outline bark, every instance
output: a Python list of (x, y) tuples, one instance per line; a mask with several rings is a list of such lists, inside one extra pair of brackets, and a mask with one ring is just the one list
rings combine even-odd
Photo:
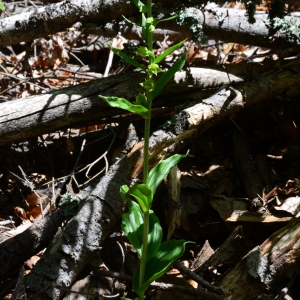
[[(124, 20), (122, 16), (131, 17), (139, 14), (138, 8), (134, 5), (132, 1), (121, 0), (117, 1), (107, 0), (94, 0), (90, 1), (82, 0), (72, 0), (51, 4), (33, 11), (1, 19), (0, 40), (0, 48), (19, 43), (22, 41), (31, 41), (36, 38), (43, 37), (49, 34), (53, 34), (60, 31), (64, 31), (77, 22), (95, 24), (100, 24), (104, 31), (113, 32), (118, 32), (118, 28), (113, 29), (106, 25), (114, 20), (118, 22)], [(157, 10), (161, 12), (165, 10), (169, 11), (169, 8), (179, 6), (180, 1), (172, 1), (168, 0), (157, 3)], [(189, 6), (195, 4), (204, 2), (202, 1), (192, 0), (194, 1), (187, 1)]]
[[(8, 275), (21, 266), (23, 262), (47, 246), (49, 247), (41, 259), (30, 274), (22, 283), (21, 289), (25, 287), (34, 294), (37, 293), (37, 299), (47, 298), (52, 299), (57, 299), (66, 292), (66, 287), (70, 287), (76, 277), (92, 256), (97, 254), (101, 248), (102, 243), (115, 227), (123, 212), (123, 204), (118, 193), (120, 185), (130, 181), (140, 173), (143, 150), (143, 143), (138, 143), (128, 155), (111, 167), (109, 172), (104, 176), (96, 187), (90, 185), (76, 196), (81, 206), (77, 214), (68, 224), (63, 233), (57, 233), (54, 243), (48, 246), (54, 235), (65, 219), (59, 210), (33, 224), (29, 229), (15, 237), (0, 244), (0, 256), (3, 261), (0, 273), (0, 279), (6, 279)], [(157, 153), (161, 152), (169, 143), (174, 143), (170, 136), (161, 130), (153, 135), (150, 139), (151, 150), (150, 160), (159, 160)], [(16, 290), (15, 294), (23, 295), (21, 290)], [(173, 154), (169, 150), (168, 155)]]
[[(129, 182), (139, 174), (142, 168), (141, 162), (143, 151), (143, 143), (138, 143), (127, 156), (125, 156), (110, 168), (109, 172), (102, 178), (96, 187), (89, 195), (82, 205), (75, 217), (68, 223), (63, 233), (47, 250), (29, 274), (25, 277), (23, 286), (26, 286), (26, 292), (31, 293), (37, 299), (59, 299), (73, 283), (79, 273), (87, 263), (94, 255), (98, 254), (104, 241), (113, 230), (119, 221), (123, 212), (123, 202), (120, 197), (119, 190), (121, 185)], [(161, 130), (152, 135), (149, 142), (150, 146), (150, 160), (153, 164), (161, 158), (156, 154), (162, 152), (170, 143), (174, 143), (174, 139), (170, 138), (168, 134)], [(172, 154), (177, 149), (168, 149), (167, 156)], [(86, 198), (86, 192), (81, 196), (77, 196), (81, 200)]]
[[(114, 116), (125, 112), (109, 107), (98, 95), (123, 97), (129, 100), (133, 100), (138, 91), (143, 92), (143, 88), (138, 84), (144, 80), (144, 74), (135, 72), (130, 74), (128, 73), (82, 84), (53, 92), (32, 97), (3, 103), (0, 104), (0, 145), (29, 139), (45, 133), (68, 127), (84, 126), (88, 121), (98, 125), (99, 119)], [(155, 100), (154, 107), (162, 106), (171, 107), (182, 104), (182, 99), (192, 98), (196, 96), (204, 96), (211, 95), (214, 90), (224, 84), (228, 84), (232, 81), (243, 81), (241, 77), (231, 74), (228, 76), (226, 72), (204, 69), (192, 69), (190, 73), (182, 71), (176, 74), (173, 81), (169, 84), (161, 95), (159, 99)]]
[[(235, 42), (240, 44), (253, 45), (270, 48), (276, 48), (283, 49), (292, 46), (283, 36), (272, 39), (269, 38), (269, 28), (264, 24), (269, 15), (265, 12), (261, 12), (257, 11), (254, 16), (256, 20), (255, 24), (250, 24), (245, 10), (218, 8), (215, 12), (205, 11), (204, 15), (200, 15), (199, 21), (203, 26), (203, 30), (205, 34), (219, 40)], [(299, 12), (292, 15), (296, 18), (300, 17)]]
[(70, 287), (78, 274), (92, 257), (98, 253), (102, 244), (106, 238), (113, 230), (117, 223), (120, 219), (123, 212), (123, 204), (119, 192), (120, 186), (126, 183), (129, 170), (129, 164), (126, 156), (111, 167), (108, 173), (102, 178), (97, 186), (83, 204), (77, 214), (67, 225), (63, 233), (45, 253), (32, 270), (29, 275), (25, 277), (25, 281), (26, 291), (36, 294), (36, 299), (57, 299), (65, 293), (65, 288)]
[[(137, 31), (135, 27), (131, 33), (131, 26), (125, 26), (121, 28), (115, 25), (118, 21), (123, 21), (122, 14), (129, 18), (134, 18), (138, 13), (137, 9), (131, 1), (119, 0), (120, 1), (102, 0), (95, 0), (91, 1), (81, 0), (72, 0), (48, 5), (32, 12), (28, 12), (5, 18), (1, 20), (0, 37), (0, 48), (19, 43), (23, 41), (31, 41), (34, 39), (65, 30), (77, 22), (95, 24), (100, 24), (100, 31), (97, 33), (106, 36), (115, 36), (120, 32), (126, 37), (133, 37)], [(198, 11), (199, 19), (199, 23), (203, 25), (203, 30), (206, 35), (211, 36), (217, 39), (244, 44), (249, 44), (271, 48), (281, 48), (291, 46), (283, 37), (276, 37), (273, 41), (268, 38), (269, 33), (267, 28), (264, 23), (268, 15), (264, 12), (257, 12), (255, 15), (256, 23), (250, 24), (244, 10), (215, 8), (213, 12), (207, 9), (203, 14)], [(205, 1), (192, 0), (177, 4), (173, 1), (168, 0), (156, 3), (155, 7), (158, 13), (165, 13), (167, 16), (171, 7), (179, 7), (182, 5), (189, 7), (205, 3)], [(177, 35), (173, 32), (181, 32), (183, 38), (191, 38), (191, 33), (188, 27), (180, 26), (173, 22), (163, 22), (157, 27), (167, 29), (173, 38)], [(300, 13), (293, 13), (293, 17), (299, 17)], [(160, 35), (164, 32), (158, 30), (156, 35)], [(222, 20), (218, 16), (226, 17)], [(113, 19), (116, 23), (111, 23)]]
[[(229, 85), (233, 88), (223, 89), (213, 96), (192, 107), (185, 110), (177, 116), (177, 122), (175, 127), (177, 134), (184, 132), (187, 128), (200, 127), (205, 130), (210, 126), (212, 119), (222, 119), (248, 106), (268, 99), (277, 97), (282, 94), (288, 97), (292, 97), (299, 94), (299, 60), (282, 65), (279, 69), (272, 65), (267, 64), (262, 66), (253, 64), (250, 70), (248, 64), (243, 64), (228, 66), (228, 72), (199, 68), (191, 68), (187, 71), (182, 71), (175, 74), (174, 78), (166, 87), (158, 99), (154, 103), (154, 109), (162, 106), (166, 109), (182, 105), (186, 100), (193, 101), (198, 98), (205, 98), (213, 94), (216, 90), (224, 85)], [(99, 119), (111, 117), (125, 112), (110, 107), (97, 95), (116, 96), (132, 100), (138, 91), (143, 91), (138, 82), (143, 81), (143, 74), (135, 72), (131, 74), (123, 74), (102, 79), (45, 94), (3, 103), (0, 104), (0, 145), (8, 144), (29, 139), (39, 135), (70, 127), (83, 126), (87, 124), (99, 124)], [(274, 70), (266, 73), (268, 69)]]
[(294, 61), (283, 64), (279, 70), (274, 70), (257, 75), (255, 80), (231, 84), (229, 88), (222, 89), (214, 95), (204, 100), (200, 103), (186, 109), (176, 116), (177, 121), (175, 127), (176, 133), (180, 133), (192, 128), (196, 128), (201, 131), (206, 130), (216, 122), (226, 117), (230, 116), (251, 105), (273, 98), (286, 99), (290, 99), (297, 96), (299, 93), (298, 89), (300, 81), (299, 76), (300, 69), (299, 60)]
[(289, 281), (294, 273), (299, 275), (300, 259), (299, 253), (300, 249), (300, 232), (299, 219), (296, 219), (281, 229), (276, 232), (271, 236), (261, 245), (256, 247), (251, 251), (231, 270), (224, 277), (217, 285), (223, 288), (226, 300), (234, 299), (247, 300), (263, 298), (263, 294), (269, 295), (269, 299), (274, 299), (281, 289), (286, 288), (288, 279)]

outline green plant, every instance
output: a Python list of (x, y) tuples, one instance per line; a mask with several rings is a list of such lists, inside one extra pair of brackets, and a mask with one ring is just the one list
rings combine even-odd
[(5, 10), (5, 7), (3, 5), (1, 0), (0, 1), (0, 10)]
[[(159, 66), (159, 63), (167, 56), (183, 45), (184, 40), (175, 45), (159, 56), (155, 57), (152, 48), (154, 32), (156, 25), (160, 22), (176, 18), (177, 16), (162, 20), (155, 19), (152, 15), (152, 1), (148, 0), (146, 5), (139, 0), (134, 0), (142, 15), (142, 23), (141, 25), (143, 37), (147, 43), (148, 47), (142, 46), (137, 49), (135, 54), (144, 58), (148, 58), (148, 65), (145, 69), (141, 64), (123, 52), (109, 45), (110, 49), (116, 54), (126, 61), (130, 63), (140, 70), (146, 73), (147, 76), (144, 82), (140, 83), (145, 90), (145, 93), (139, 93), (136, 97), (136, 101), (132, 103), (124, 98), (100, 96), (103, 99), (111, 106), (121, 108), (140, 115), (145, 119), (144, 146), (143, 183), (131, 186), (123, 185), (120, 190), (123, 201), (128, 200), (129, 210), (122, 217), (122, 229), (136, 250), (139, 258), (139, 262), (133, 278), (133, 289), (138, 295), (139, 299), (143, 299), (145, 291), (150, 284), (152, 282), (164, 274), (174, 261), (183, 254), (185, 247), (186, 241), (182, 240), (171, 240), (162, 243), (162, 229), (158, 219), (151, 209), (154, 194), (158, 186), (167, 175), (172, 167), (174, 167), (185, 155), (176, 154), (159, 163), (149, 172), (149, 143), (151, 112), (152, 102), (175, 73), (183, 67), (186, 59), (186, 52), (179, 58), (170, 69), (164, 72)], [(129, 196), (133, 197), (137, 202), (132, 201)], [(161, 77), (157, 78), (158, 73), (162, 73)]]

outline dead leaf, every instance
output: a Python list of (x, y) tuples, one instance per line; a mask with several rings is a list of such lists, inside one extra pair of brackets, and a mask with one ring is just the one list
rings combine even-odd
[(210, 204), (214, 207), (213, 208), (217, 210), (221, 218), (225, 221), (231, 216), (234, 210), (247, 210), (248, 208), (248, 203), (244, 201), (240, 200), (237, 200), (234, 198), (222, 196), (218, 196), (213, 196), (215, 199), (210, 200)]
[(296, 197), (290, 197), (285, 200), (281, 206), (274, 206), (274, 210), (275, 209), (278, 211), (284, 211), (289, 213), (295, 216), (300, 212), (300, 197), (298, 196), (294, 196)]

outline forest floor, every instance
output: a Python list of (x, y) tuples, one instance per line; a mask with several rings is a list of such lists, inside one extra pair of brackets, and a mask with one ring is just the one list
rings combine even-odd
[[(300, 106), (299, 101), (283, 101), (278, 97), (251, 107), (218, 123), (198, 138), (185, 146), (182, 152), (193, 154), (178, 165), (181, 183), (180, 206), (180, 221), (172, 232), (172, 238), (195, 242), (187, 245), (186, 254), (181, 258), (182, 264), (213, 284), (255, 246), (262, 244), (267, 238), (300, 214), (299, 182), (300, 178)], [(100, 178), (119, 155), (125, 142), (129, 126), (135, 130), (138, 139), (142, 140), (143, 130), (142, 120), (119, 119), (113, 122), (100, 119), (96, 125), (65, 129), (0, 148), (0, 243), (8, 237), (12, 238), (36, 221), (52, 198), (54, 189), (62, 182), (68, 181), (67, 191), (75, 195), (94, 177)], [(104, 77), (110, 49), (105, 46), (105, 39), (79, 31), (75, 28), (67, 32), (63, 32), (37, 40), (32, 44), (20, 44), (0, 51), (0, 101), (5, 102), (30, 96)], [(126, 295), (133, 297), (129, 286), (124, 284), (122, 279), (113, 280), (106, 277), (97, 277), (97, 272), (102, 270), (125, 271), (130, 268), (116, 258), (126, 250), (134, 258), (134, 254), (118, 228), (102, 250), (102, 261), (95, 266), (89, 265), (83, 272), (64, 299), (89, 299), (87, 295)], [(210, 40), (202, 45), (187, 41), (183, 48), (165, 61), (166, 66), (171, 65), (182, 52), (189, 49), (186, 67), (209, 67), (218, 64), (243, 64), (278, 60), (278, 53), (267, 49)], [(169, 195), (167, 179), (159, 189), (154, 202), (154, 209), (159, 217), (166, 235), (171, 226), (170, 211), (166, 209)], [(175, 266), (162, 278), (163, 282), (179, 285), (197, 287), (197, 282)], [(166, 131), (171, 130), (172, 114), (154, 117), (152, 124), (152, 132), (160, 129)], [(148, 292), (149, 299), (174, 299), (174, 291), (152, 288)], [(108, 75), (127, 72), (131, 68), (115, 56)], [(5, 280), (0, 283), (0, 298), (10, 299), (14, 287)], [(294, 299), (300, 299), (298, 288), (300, 277), (292, 277), (288, 294)], [(127, 41), (120, 38), (115, 41), (117, 47), (131, 51), (141, 41)], [(24, 263), (27, 274), (43, 254), (41, 252)], [(172, 41), (155, 42), (155, 52), (160, 53), (172, 45)], [(176, 291), (175, 299), (196, 299), (194, 295), (184, 291)], [(226, 252), (225, 241), (234, 241), (235, 246)], [(251, 185), (259, 186), (260, 193), (251, 195)], [(84, 139), (88, 140), (82, 152), (82, 144)], [(222, 251), (217, 257), (212, 254)], [(291, 53), (296, 57), (300, 53)], [(65, 186), (61, 194), (66, 191)]]

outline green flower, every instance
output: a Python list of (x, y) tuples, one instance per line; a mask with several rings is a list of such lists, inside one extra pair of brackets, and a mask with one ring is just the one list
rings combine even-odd
[(155, 85), (154, 81), (151, 79), (146, 79), (144, 83), (140, 83), (141, 86), (145, 89), (150, 92), (154, 89)]
[(155, 30), (155, 28), (159, 21), (158, 21), (152, 17), (150, 17), (146, 19), (146, 24), (148, 32), (153, 33)]
[(150, 17), (146, 19), (146, 24), (149, 25), (153, 25), (154, 23), (154, 18), (152, 17)]
[(136, 54), (144, 58), (148, 56), (149, 56), (149, 52), (150, 52), (147, 47), (143, 46), (140, 46), (137, 51), (135, 51)]
[(150, 25), (148, 28), (148, 32), (153, 33), (155, 30), (155, 26), (154, 25)]
[(163, 70), (159, 68), (158, 64), (153, 63), (149, 65), (148, 68), (148, 72), (150, 76), (155, 75), (157, 75), (157, 73), (162, 72), (163, 72)]

